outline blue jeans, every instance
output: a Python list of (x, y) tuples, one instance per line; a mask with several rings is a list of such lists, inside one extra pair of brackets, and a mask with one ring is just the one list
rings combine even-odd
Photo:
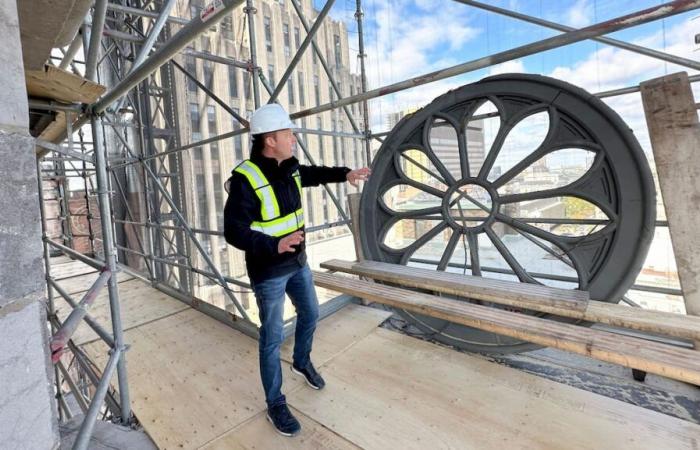
[(309, 265), (305, 266), (290, 274), (254, 283), (252, 287), (255, 294), (261, 321), (259, 344), (260, 373), (268, 407), (275, 406), (286, 402), (285, 396), (281, 394), (282, 380), (282, 373), (280, 359), (280, 349), (283, 339), (283, 316), (286, 291), (296, 309), (297, 317), (293, 362), (298, 367), (305, 367), (310, 361), (310, 355), (312, 348), (313, 336), (318, 318), (318, 301), (313, 283), (312, 275)]

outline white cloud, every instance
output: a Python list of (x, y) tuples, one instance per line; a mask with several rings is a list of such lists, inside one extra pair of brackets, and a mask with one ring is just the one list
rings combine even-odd
[(587, 0), (577, 0), (573, 6), (564, 13), (564, 20), (566, 24), (575, 28), (582, 28), (588, 25), (592, 24), (592, 20), (594, 15), (593, 5)]
[[(591, 54), (585, 59), (569, 67), (561, 66), (556, 68), (548, 75), (571, 83), (592, 92), (606, 91), (635, 85), (643, 81), (679, 71), (686, 71), (690, 74), (698, 73), (690, 69), (617, 48), (606, 46)], [(639, 93), (629, 95), (607, 98), (603, 100), (616, 111), (633, 130), (645, 151), (650, 152), (648, 131)], [(665, 52), (695, 60), (693, 36), (697, 25), (689, 19), (666, 30), (666, 47)], [(659, 31), (634, 41), (636, 44), (663, 50), (663, 32)]]
[[(458, 64), (463, 61), (459, 54), (459, 50), (479, 34), (480, 30), (470, 25), (470, 8), (445, 0), (397, 0), (390, 2), (375, 1), (365, 5), (366, 12), (371, 12), (376, 25), (366, 36), (367, 70), (369, 90), (387, 85)], [(373, 130), (379, 129), (389, 113), (423, 106), (439, 95), (463, 83), (453, 80), (444, 80), (371, 101), (372, 121)]]
[(523, 62), (520, 60), (513, 60), (493, 66), (489, 70), (489, 75), (494, 75), (508, 73), (522, 73), (526, 72)]

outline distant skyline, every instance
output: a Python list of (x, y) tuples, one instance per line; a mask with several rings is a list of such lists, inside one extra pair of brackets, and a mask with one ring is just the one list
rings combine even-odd
[[(368, 83), (371, 89), (550, 37), (560, 32), (448, 0), (364, 0), (363, 4)], [(373, 132), (388, 129), (387, 117), (390, 113), (426, 105), (435, 97), (449, 90), (493, 74), (507, 72), (523, 72), (547, 75), (573, 83), (591, 92), (596, 92), (635, 85), (644, 80), (683, 70), (696, 73), (685, 68), (589, 40), (408, 90), (371, 102)], [(485, 0), (486, 3), (574, 27), (583, 27), (658, 5), (661, 1), (643, 0)], [(663, 20), (614, 33), (610, 37), (696, 60), (694, 36), (700, 30), (699, 11), (692, 11)], [(604, 100), (617, 111), (636, 133), (643, 147), (648, 150), (648, 139), (640, 100), (638, 94)], [(336, 19), (345, 21), (348, 28), (351, 52), (357, 53), (357, 28), (354, 17), (355, 2), (346, 0), (335, 4), (330, 14)], [(324, 1), (314, 0), (315, 7), (322, 8)], [(357, 61), (351, 54), (351, 64)]]

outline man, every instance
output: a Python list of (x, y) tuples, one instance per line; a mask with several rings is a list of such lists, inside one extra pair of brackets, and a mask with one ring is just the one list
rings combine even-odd
[(248, 274), (256, 297), (261, 323), (259, 345), (260, 371), (268, 409), (267, 416), (278, 432), (286, 436), (293, 436), (301, 430), (300, 424), (288, 409), (285, 397), (281, 392), (282, 378), (279, 349), (283, 339), (283, 317), (285, 293), (289, 295), (297, 314), (292, 371), (302, 376), (313, 389), (322, 389), (326, 383), (310, 361), (313, 337), (318, 317), (318, 302), (305, 252), (304, 237), (304, 216), (302, 208), (302, 188), (327, 183), (348, 181), (356, 187), (359, 181), (366, 180), (371, 172), (367, 167), (355, 171), (345, 167), (302, 166), (292, 154), (296, 143), (292, 129), (296, 128), (283, 108), (276, 104), (268, 104), (255, 111), (250, 120), (250, 132), (252, 136), (251, 157), (236, 167), (227, 183), (229, 194), (224, 213), (224, 233), (228, 243), (245, 252)]

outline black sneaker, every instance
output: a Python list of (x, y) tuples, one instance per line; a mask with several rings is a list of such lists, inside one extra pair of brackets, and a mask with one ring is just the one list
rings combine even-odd
[(314, 389), (319, 390), (325, 386), (325, 382), (319, 373), (316, 371), (311, 362), (309, 362), (306, 368), (301, 368), (293, 364), (290, 369), (297, 374), (303, 376), (309, 386)]
[(279, 433), (285, 436), (293, 436), (299, 433), (301, 429), (301, 426), (297, 419), (293, 416), (287, 405), (285, 403), (271, 407), (269, 407), (267, 411), (267, 418)]

